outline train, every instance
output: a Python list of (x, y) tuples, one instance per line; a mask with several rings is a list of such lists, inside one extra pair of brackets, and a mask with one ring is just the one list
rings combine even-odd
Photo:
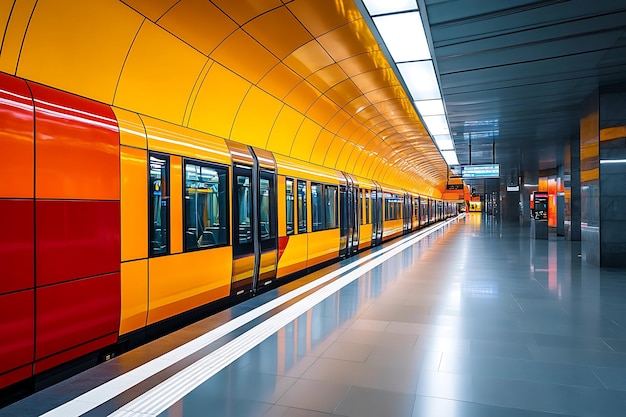
[(0, 172), (0, 277), (0, 389), (36, 389), (52, 382), (62, 369), (78, 369), (102, 361), (226, 304), (232, 304), (305, 273), (458, 214), (457, 201), (446, 201), (295, 159), (112, 106), (0, 72), (0, 150), (4, 157)]

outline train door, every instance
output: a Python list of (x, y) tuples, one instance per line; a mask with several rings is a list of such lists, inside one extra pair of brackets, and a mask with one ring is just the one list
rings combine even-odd
[(276, 274), (277, 240), (277, 205), (275, 163), (271, 154), (267, 151), (255, 150), (244, 145), (228, 142), (233, 162), (232, 212), (233, 216), (233, 266), (231, 294), (238, 295), (250, 293), (254, 294), (259, 288), (272, 282)]
[(412, 228), (412, 210), (411, 197), (408, 193), (404, 193), (403, 204), (403, 233), (406, 234), (410, 233)]
[(353, 179), (347, 174), (343, 174), (347, 184), (340, 186), (340, 231), (341, 235), (340, 258), (349, 257), (358, 251), (358, 188), (355, 187)]
[(379, 245), (382, 241), (383, 210), (382, 209), (383, 203), (382, 205), (383, 194), (381, 186), (376, 185), (371, 194), (372, 214), (372, 246)]
[[(349, 205), (348, 190), (347, 179), (345, 184), (341, 184), (339, 188), (340, 217), (340, 240), (339, 257), (342, 258), (349, 256), (350, 251), (348, 248), (350, 240), (348, 236), (349, 232), (349, 224), (348, 220), (349, 214)], [(344, 179), (347, 177), (342, 173)]]
[(352, 206), (352, 210), (349, 212), (353, 226), (352, 229), (352, 238), (351, 255), (357, 254), (359, 245), (360, 221), (361, 208), (359, 202), (360, 204), (360, 199), (358, 183), (348, 176), (350, 181), (349, 187), (352, 191), (348, 194), (351, 196)]

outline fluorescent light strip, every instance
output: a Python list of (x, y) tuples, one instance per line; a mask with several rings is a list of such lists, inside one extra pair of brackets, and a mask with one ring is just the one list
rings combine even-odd
[(434, 116), (424, 116), (423, 119), (425, 124), (426, 124), (431, 135), (449, 135), (450, 133), (448, 127), (447, 120), (445, 115), (436, 115)]
[(361, 266), (287, 308), (268, 319), (174, 375), (129, 403), (110, 415), (114, 417), (129, 416), (154, 416), (158, 415), (210, 378), (283, 327), (328, 297), (374, 268), (413, 245), (425, 237), (446, 226), (462, 216), (459, 216), (435, 227), (428, 231), (412, 238), (365, 265)]
[(414, 102), (421, 116), (445, 115), (445, 110), (443, 104), (443, 102), (440, 98), (435, 100), (422, 100)]
[(600, 164), (615, 164), (626, 163), (626, 159), (612, 159), (614, 160), (601, 159), (600, 162)]
[(412, 10), (416, 10), (418, 7), (416, 0), (395, 0), (391, 1), (387, 0), (362, 0), (368, 10), (369, 14), (372, 16), (383, 14), (394, 13)]
[(454, 150), (454, 145), (452, 140), (449, 134), (447, 135), (435, 135), (434, 138), (436, 144), (440, 150)]
[[(150, 361), (91, 390), (60, 406), (42, 415), (42, 417), (52, 417), (79, 416), (114, 398), (139, 383), (209, 345), (225, 335), (233, 331), (277, 307), (353, 269), (359, 265), (384, 254), (389, 251), (401, 245), (408, 240), (415, 238), (415, 236), (410, 236), (374, 253), (370, 254), (301, 287), (281, 296), (214, 329), (201, 336), (182, 345), (161, 356)], [(418, 233), (418, 237), (427, 232), (431, 229), (426, 229)]]
[(403, 63), (398, 63), (397, 66), (406, 84), (410, 94), (414, 100), (428, 100), (441, 98), (437, 79), (432, 62), (429, 60)]
[(420, 14), (417, 10), (416, 12), (403, 13), (386, 15), (372, 18), (391, 55), (395, 62), (400, 62), (422, 60), (430, 59), (431, 57)]
[(453, 150), (444, 150), (440, 152), (444, 158), (446, 162), (449, 166), (455, 165), (459, 165), (457, 156), (455, 151)]

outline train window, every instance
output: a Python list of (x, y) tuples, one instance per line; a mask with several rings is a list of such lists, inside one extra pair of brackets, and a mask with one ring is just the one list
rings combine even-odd
[(150, 166), (149, 192), (150, 198), (149, 204), (150, 216), (150, 245), (149, 250), (150, 256), (164, 255), (169, 253), (169, 185), (169, 156), (153, 153), (151, 152), (149, 156)]
[(297, 212), (298, 220), (298, 233), (307, 233), (307, 210), (306, 187), (306, 181), (298, 180), (297, 183), (297, 202), (298, 208)]
[(385, 193), (385, 220), (396, 220), (402, 218), (402, 211), (403, 197), (399, 197), (398, 195), (389, 193)]
[(371, 194), (369, 190), (368, 189), (365, 193), (365, 224), (369, 224), (371, 223), (370, 216), (370, 198)]
[(358, 222), (362, 225), (365, 224), (365, 217), (364, 212), (365, 208), (364, 199), (364, 191), (361, 189), (359, 189), (359, 216), (360, 222)]
[(324, 198), (325, 216), (325, 220), (324, 229), (333, 229), (338, 227), (338, 187), (336, 186), (324, 185)]
[(228, 244), (227, 221), (227, 169), (199, 162), (185, 160), (185, 229), (184, 250), (187, 251), (221, 245)]
[(294, 180), (287, 178), (286, 181), (286, 232), (288, 236), (294, 234)]
[(323, 222), (324, 211), (323, 202), (322, 185), (313, 183), (311, 185), (311, 194), (312, 216), (312, 231), (318, 231), (324, 229), (324, 220)]
[(261, 241), (269, 240), (275, 237), (271, 227), (271, 207), (270, 203), (271, 185), (269, 178), (260, 178), (260, 202), (259, 200), (260, 209), (259, 213), (260, 227)]
[(237, 175), (236, 179), (237, 189), (237, 203), (238, 201), (237, 214), (238, 222), (237, 235), (238, 243), (241, 244), (251, 243), (253, 241), (251, 220), (252, 210), (251, 175)]

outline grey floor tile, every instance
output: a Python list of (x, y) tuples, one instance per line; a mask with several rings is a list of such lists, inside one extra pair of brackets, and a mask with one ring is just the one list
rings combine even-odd
[(475, 377), (473, 381), (474, 385), (474, 401), (478, 403), (506, 407), (581, 416), (621, 416), (626, 406), (624, 393), (596, 388), (579, 387), (551, 384), (541, 384), (533, 382), (495, 378)]
[(380, 331), (384, 331), (388, 327), (390, 323), (387, 321), (375, 320), (371, 320), (359, 318), (354, 321), (349, 328), (356, 330)]
[(473, 401), (474, 396), (473, 394), (472, 377), (468, 375), (431, 371), (425, 371), (420, 374), (419, 383), (416, 391), (416, 395), (450, 399), (461, 401)]
[(337, 340), (344, 342), (361, 343), (361, 344), (381, 346), (401, 346), (413, 348), (415, 345), (418, 338), (416, 335), (385, 332), (376, 332), (364, 330), (358, 330), (348, 329), (339, 336)]
[(622, 368), (603, 368), (595, 367), (591, 369), (599, 379), (604, 386), (609, 389), (614, 390), (626, 391), (626, 369)]
[(342, 400), (349, 387), (348, 385), (324, 381), (316, 381), (305, 379), (298, 379), (276, 403), (278, 405), (295, 408), (322, 412), (325, 413), (332, 413)]
[(416, 399), (412, 417), (511, 417), (573, 417), (569, 415), (549, 413), (513, 408), (493, 406), (489, 405), (445, 399), (433, 397), (425, 397), (417, 396)]
[(622, 353), (626, 353), (626, 339), (618, 339), (606, 338), (608, 339), (603, 339), (603, 340), (613, 351)]
[(615, 367), (622, 368), (626, 367), (626, 353), (565, 348), (558, 348), (538, 346), (531, 346), (529, 349), (534, 359), (545, 362), (566, 363), (602, 367)]
[(273, 405), (267, 412), (263, 417), (331, 417), (333, 414), (319, 412), (311, 410), (301, 409), (276, 405)]
[(478, 340), (472, 340), (470, 344), (470, 353), (475, 356), (504, 357), (518, 359), (532, 359), (532, 355), (525, 344)]
[(545, 334), (534, 334), (533, 337), (537, 345), (542, 346), (562, 348), (574, 348), (586, 350), (597, 350), (608, 351), (612, 350), (611, 347), (600, 338), (569, 336)]
[(417, 385), (419, 377), (418, 373), (413, 369), (406, 367), (400, 367), (394, 368), (382, 365), (337, 360), (320, 358), (303, 374), (303, 378), (320, 381), (332, 381), (347, 385), (353, 385), (368, 388), (411, 394), (413, 394)]
[(418, 373), (421, 369), (428, 370), (439, 370), (442, 353), (441, 352), (422, 350), (413, 348), (386, 346), (376, 346), (367, 359), (365, 363), (381, 367), (396, 368), (406, 368), (414, 370)]
[(335, 411), (335, 414), (352, 417), (386, 417), (390, 416), (399, 417), (411, 417), (415, 400), (415, 396), (411, 395), (352, 386), (340, 404)]
[(373, 350), (375, 346), (358, 343), (344, 342), (336, 341), (327, 348), (320, 357), (326, 358), (352, 361), (359, 362), (365, 362)]

